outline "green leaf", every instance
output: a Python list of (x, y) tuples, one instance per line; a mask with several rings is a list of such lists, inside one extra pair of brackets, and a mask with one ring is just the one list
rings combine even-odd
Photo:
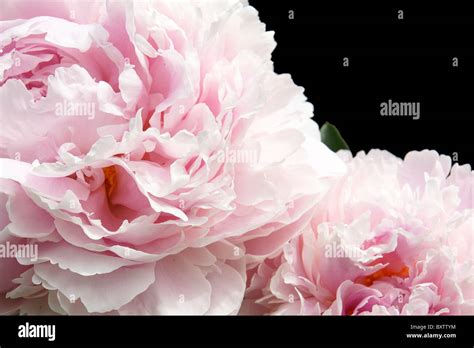
[(321, 134), (321, 141), (333, 151), (336, 152), (339, 150), (350, 150), (347, 144), (336, 127), (328, 122), (326, 122), (321, 128), (320, 132)]

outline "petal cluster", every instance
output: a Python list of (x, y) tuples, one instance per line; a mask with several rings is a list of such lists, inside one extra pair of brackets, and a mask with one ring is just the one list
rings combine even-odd
[(451, 165), (451, 159), (431, 151), (411, 152), (402, 160), (385, 151), (373, 150), (366, 154), (362, 152), (353, 158), (348, 152), (342, 151), (338, 154), (346, 161), (348, 168), (347, 174), (338, 179), (325, 198), (318, 203), (310, 226), (299, 236), (285, 246), (282, 255), (266, 261), (251, 271), (245, 309), (248, 313), (335, 315), (398, 315), (474, 314), (474, 295), (473, 244), (474, 220), (473, 202), (474, 174), (469, 165)]
[(279, 253), (283, 245), (309, 225), (314, 206), (328, 189), (333, 177), (345, 171), (345, 164), (321, 142), (317, 124), (311, 120), (314, 109), (288, 75), (275, 74), (270, 55), (275, 46), (272, 32), (267, 32), (255, 9), (238, 0), (206, 1), (89, 1), (86, 7), (82, 1), (3, 1), (0, 19), (0, 193), (0, 244), (38, 248), (35, 254), (0, 259), (0, 313), (35, 314), (237, 314), (245, 292), (247, 266)]

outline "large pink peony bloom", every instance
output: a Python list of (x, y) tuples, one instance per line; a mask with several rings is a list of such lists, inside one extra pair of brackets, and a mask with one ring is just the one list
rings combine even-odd
[(348, 162), (348, 173), (338, 181), (324, 199), (317, 206), (311, 226), (285, 246), (283, 255), (267, 260), (251, 271), (244, 309), (248, 313), (351, 315), (380, 314), (424, 315), (431, 314), (474, 314), (474, 255), (473, 251), (474, 219), (473, 201), (474, 174), (469, 165), (451, 167), (451, 158), (439, 155), (435, 151), (410, 152), (403, 161), (384, 151), (374, 150), (366, 154), (360, 153), (353, 159), (346, 151), (338, 154)]
[(275, 75), (272, 64), (273, 34), (266, 31), (254, 8), (236, 0), (204, 1), (21, 1), (3, 0), (0, 16), (0, 201), (0, 245), (38, 246), (38, 255), (0, 259), (0, 313), (59, 314), (105, 313), (134, 314), (230, 314), (239, 311), (245, 289), (247, 264), (278, 253), (282, 246), (309, 223), (314, 206), (327, 189), (330, 177), (344, 170), (345, 165), (320, 142), (318, 127), (311, 119), (312, 107), (288, 75)]

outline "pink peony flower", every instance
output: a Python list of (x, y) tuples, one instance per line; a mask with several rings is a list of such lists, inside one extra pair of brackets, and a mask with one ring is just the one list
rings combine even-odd
[(343, 172), (346, 166), (320, 142), (318, 126), (311, 120), (313, 108), (289, 76), (274, 74), (270, 55), (275, 46), (272, 32), (266, 32), (255, 9), (238, 0), (206, 1), (21, 1), (3, 0), (0, 18), (0, 200), (0, 245), (37, 247), (37, 254), (0, 259), (0, 313), (44, 314), (48, 313), (71, 314), (103, 313), (120, 314), (233, 314), (240, 309), (246, 282), (246, 264), (277, 254), (282, 246), (309, 223), (313, 207), (327, 190), (332, 176)]
[(318, 203), (310, 226), (299, 236), (286, 245), (282, 256), (267, 260), (251, 271), (244, 309), (248, 313), (348, 315), (385, 314), (419, 315), (438, 314), (474, 314), (474, 286), (473, 251), (474, 217), (473, 202), (474, 174), (469, 165), (451, 165), (451, 159), (433, 151), (409, 152), (403, 161), (385, 151), (373, 150), (367, 154), (359, 153), (354, 159), (344, 150), (338, 153), (348, 164), (348, 173), (339, 179), (323, 200)]

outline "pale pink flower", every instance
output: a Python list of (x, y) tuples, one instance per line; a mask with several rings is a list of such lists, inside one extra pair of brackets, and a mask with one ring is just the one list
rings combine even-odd
[(332, 176), (344, 171), (345, 165), (320, 142), (318, 126), (311, 120), (313, 109), (289, 75), (275, 75), (270, 57), (275, 45), (272, 32), (266, 32), (255, 9), (238, 0), (202, 1), (28, 1), (5, 0), (0, 15), (0, 155), (1, 243), (38, 245), (38, 258), (0, 259), (0, 312), (80, 314), (85, 313), (155, 314), (233, 314), (240, 309), (246, 282), (246, 265), (278, 253), (283, 245), (307, 225), (315, 205), (327, 189)]
[(246, 313), (254, 313), (332, 315), (400, 314), (405, 315), (452, 314), (474, 314), (474, 296), (473, 241), (474, 227), (473, 200), (474, 174), (469, 165), (451, 165), (451, 159), (433, 151), (411, 152), (402, 160), (385, 151), (373, 150), (366, 154), (361, 152), (354, 158), (347, 152), (338, 152), (348, 165), (348, 172), (336, 182), (324, 199), (317, 204), (311, 226), (285, 246), (283, 255), (271, 260), (267, 260), (251, 272), (247, 294)]

